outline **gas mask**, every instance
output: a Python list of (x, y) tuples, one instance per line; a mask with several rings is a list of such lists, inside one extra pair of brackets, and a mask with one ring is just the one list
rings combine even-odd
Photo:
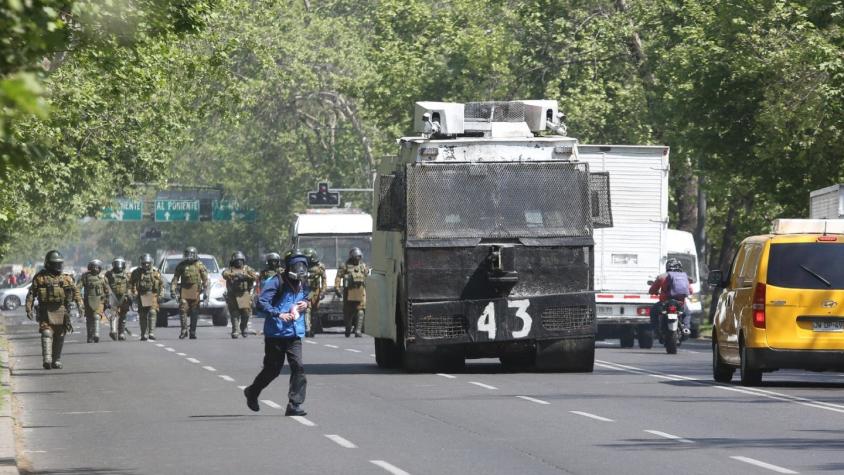
[(288, 269), (288, 274), (289, 278), (295, 280), (299, 281), (303, 281), (307, 279), (308, 275), (308, 270), (307, 265), (303, 262), (297, 262)]

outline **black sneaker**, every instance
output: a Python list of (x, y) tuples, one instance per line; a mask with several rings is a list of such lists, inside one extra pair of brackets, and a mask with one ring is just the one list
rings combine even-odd
[(241, 336), (244, 338), (246, 338), (248, 334), (246, 331), (242, 331), (244, 332), (241, 332)]
[(147, 337), (143, 337), (143, 335), (140, 339), (140, 341), (147, 341)]
[(197, 339), (196, 334), (190, 334), (189, 337), (189, 339)]
[(246, 387), (243, 392), (246, 399), (248, 408), (255, 412), (259, 412), (260, 408), (258, 401), (257, 396), (252, 394), (250, 387)]
[(51, 365), (52, 368), (55, 369), (62, 369), (63, 367), (62, 363), (59, 361), (54, 361)]
[(99, 343), (100, 339), (99, 340), (99, 336), (94, 336), (93, 338), (93, 342), (95, 343)]
[(183, 339), (187, 337), (188, 336), (187, 331), (181, 331), (180, 336), (179, 334), (179, 339)]
[(298, 405), (297, 405), (288, 404), (285, 412), (285, 416), (304, 416), (308, 413)]
[(51, 363), (45, 362), (43, 363), (43, 367), (46, 371), (47, 370), (51, 369)]
[(151, 335), (148, 335), (148, 339), (155, 342), (156, 338), (153, 334), (149, 334)]
[(116, 333), (110, 331), (109, 336), (113, 341), (117, 341), (118, 338)]
[(238, 334), (236, 333), (232, 333), (231, 336), (232, 339), (236, 339), (238, 338)]

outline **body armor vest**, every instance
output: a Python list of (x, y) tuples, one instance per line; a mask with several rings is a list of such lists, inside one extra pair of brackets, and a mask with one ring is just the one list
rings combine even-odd
[(111, 289), (112, 289), (116, 296), (120, 297), (125, 295), (128, 290), (128, 275), (124, 272), (119, 273), (109, 273)]
[(181, 281), (182, 285), (190, 286), (197, 285), (201, 283), (200, 274), (199, 268), (197, 263), (192, 263), (187, 265), (186, 265), (182, 274)]

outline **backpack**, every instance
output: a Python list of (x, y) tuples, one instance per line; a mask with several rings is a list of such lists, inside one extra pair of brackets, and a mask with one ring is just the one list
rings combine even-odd
[(685, 299), (689, 293), (690, 284), (688, 276), (685, 272), (667, 272), (667, 287), (669, 296), (673, 299)]

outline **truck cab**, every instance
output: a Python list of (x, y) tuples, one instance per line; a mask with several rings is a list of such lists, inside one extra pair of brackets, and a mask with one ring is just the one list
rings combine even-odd
[(679, 230), (669, 229), (667, 232), (667, 242), (666, 246), (667, 254), (667, 258), (674, 258), (680, 261), (684, 271), (689, 277), (693, 294), (686, 299), (686, 309), (691, 317), (691, 337), (696, 338), (699, 336), (699, 328), (702, 316), (702, 305), (700, 297), (701, 284), (700, 283), (700, 267), (697, 253), (697, 249), (692, 234), (688, 232)]
[(378, 169), (374, 203), (376, 214), (373, 233), (372, 272), (367, 281), (367, 333), (375, 338), (376, 359), (380, 367), (402, 367), (410, 371), (427, 371), (442, 367), (462, 367), (466, 358), (498, 357), (503, 364), (550, 370), (592, 371), (594, 359), (595, 324), (593, 228), (612, 225), (607, 174), (589, 174), (589, 165), (577, 159), (577, 139), (565, 136), (565, 128), (559, 121), (556, 101), (527, 101), (468, 103), (417, 102), (413, 121), (419, 136), (401, 138), (399, 156)]

